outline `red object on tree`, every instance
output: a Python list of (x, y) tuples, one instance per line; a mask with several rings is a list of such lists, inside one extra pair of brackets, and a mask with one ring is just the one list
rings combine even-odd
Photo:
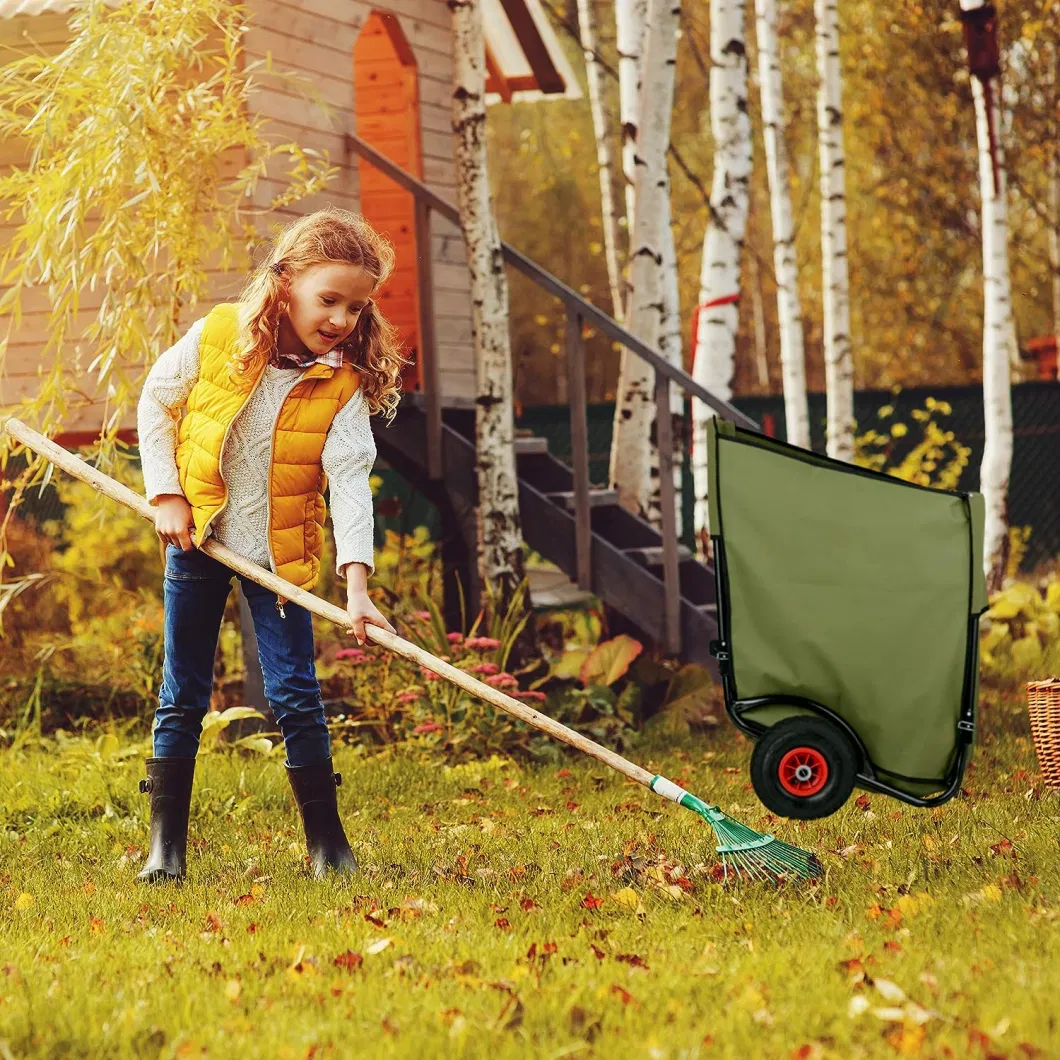
[(994, 119), (994, 109), (992, 97), (992, 80), (1001, 73), (997, 15), (996, 7), (986, 2), (981, 7), (960, 11), (970, 73), (982, 83), (985, 99), (990, 152), (995, 196), (1000, 192), (1000, 171), (998, 161), (997, 136)]
[(970, 10), (961, 10), (960, 17), (963, 27), (964, 40), (968, 55), (968, 61), (970, 73), (984, 83), (1000, 74), (1001, 70), (996, 8), (990, 3)]

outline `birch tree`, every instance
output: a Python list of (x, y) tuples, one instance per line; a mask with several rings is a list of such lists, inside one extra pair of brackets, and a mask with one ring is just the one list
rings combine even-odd
[[(636, 154), (642, 75), (642, 56), (648, 12), (648, 0), (616, 0), (615, 9), (619, 89), (619, 109), (622, 139), (622, 164), (627, 246), (626, 280), (622, 288), (623, 311), (622, 320), (627, 320), (634, 253)], [(650, 462), (638, 452), (649, 423), (647, 410), (643, 407), (649, 396), (642, 392), (643, 376), (631, 377), (630, 372), (635, 371), (637, 358), (621, 350), (609, 468), (609, 480), (619, 495), (619, 502), (633, 512), (639, 513), (638, 497), (647, 496)]]
[[(670, 197), (668, 192), (662, 202), (663, 214), (660, 229), (662, 243), (661, 316), (658, 349), (668, 363), (683, 369), (682, 317), (680, 307), (678, 262), (673, 231)], [(682, 482), (684, 447), (684, 431), (683, 426), (684, 400), (682, 392), (677, 387), (670, 387), (670, 413), (672, 419), (674, 498), (676, 524), (679, 528), (682, 523)], [(661, 532), (662, 522), (660, 466), (660, 456), (658, 448), (657, 407), (652, 403), (649, 438), (644, 441), (650, 455), (650, 494), (646, 514), (647, 521)]]
[(818, 79), (817, 106), (821, 212), (823, 331), (827, 402), (827, 453), (833, 458), (850, 461), (854, 452), (854, 392), (850, 321), (846, 222), (845, 159), (842, 129), (842, 103), (838, 16), (838, 0), (815, 0), (815, 36)]
[[(738, 323), (738, 299), (740, 288), (740, 260), (749, 210), (752, 161), (752, 138), (747, 98), (747, 58), (744, 31), (744, 12), (742, 0), (710, 0), (710, 39), (711, 61), (709, 88), (711, 124), (714, 144), (714, 166), (710, 202), (710, 217), (704, 239), (700, 279), (699, 306), (693, 373), (696, 380), (715, 395), (726, 400), (731, 397)], [(707, 519), (707, 462), (706, 429), (713, 412), (703, 403), (693, 398), (693, 468), (696, 502), (694, 520), (702, 554), (709, 550)]]
[(622, 155), (626, 224), (630, 256), (633, 251), (634, 215), (636, 171), (635, 156), (639, 124), (639, 111), (641, 91), (641, 62), (648, 15), (649, 0), (615, 0), (616, 44), (618, 55), (619, 96), (620, 106), (619, 111), (622, 135)]
[(804, 333), (801, 303), (799, 295), (789, 168), (785, 136), (785, 115), (777, 21), (776, 0), (756, 0), (756, 28), (759, 64), (761, 108), (771, 212), (783, 391), (787, 441), (805, 448), (810, 448), (809, 422), (805, 370)]
[[(630, 290), (627, 303), (627, 326), (639, 338), (653, 348), (659, 344), (663, 323), (663, 260), (669, 235), (669, 180), (666, 159), (669, 142), (675, 78), (679, 0), (652, 0), (645, 43), (641, 105), (642, 119), (635, 155), (636, 174), (633, 210), (634, 226), (630, 270)], [(633, 512), (646, 515), (651, 503), (652, 423), (654, 416), (654, 372), (645, 361), (624, 349), (621, 356), (620, 380), (612, 447), (612, 480), (622, 505)]]
[(509, 326), (509, 294), (500, 240), (492, 208), (487, 163), (485, 85), (485, 51), (480, 0), (451, 0), (454, 80), (452, 122), (456, 145), (458, 205), (470, 276), (472, 307), (472, 329), (476, 374), (476, 460), (478, 481), (477, 562), (482, 582), (496, 589), (495, 604), (503, 614), (523, 579), (524, 569), (514, 445), (513, 394)]
[[(1004, 160), (1000, 137), (1000, 85), (999, 66), (975, 52), (968, 54), (975, 111), (982, 220), (984, 301), (983, 340), (983, 376), (985, 443), (979, 482), (985, 500), (984, 565), (990, 589), (998, 589), (1002, 583), (1008, 556), (1008, 491), (1013, 449), (1013, 433), (1009, 347), (1013, 330), (1008, 244), (1008, 225)], [(969, 28), (979, 23), (984, 29), (980, 41), (996, 33), (996, 20), (991, 29), (983, 0), (961, 0), (962, 16)], [(976, 33), (966, 31), (966, 39), (975, 41)], [(996, 57), (996, 35), (993, 50)]]
[(619, 263), (618, 240), (618, 216), (614, 200), (611, 150), (612, 116), (605, 87), (604, 75), (598, 55), (595, 23), (594, 0), (578, 0), (579, 35), (584, 57), (594, 134), (600, 186), (601, 214), (605, 257), (614, 319), (621, 322), (623, 318), (622, 278)]

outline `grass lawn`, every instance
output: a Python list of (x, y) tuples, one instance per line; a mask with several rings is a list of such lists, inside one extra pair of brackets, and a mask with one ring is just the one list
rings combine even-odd
[(642, 746), (632, 755), (757, 827), (818, 852), (828, 872), (823, 882), (803, 887), (725, 886), (714, 878), (713, 836), (701, 820), (584, 758), (533, 768), (498, 761), (451, 768), (406, 748), (371, 757), (339, 748), (340, 804), (363, 872), (350, 883), (315, 882), (302, 875), (302, 839), (280, 759), (213, 753), (200, 758), (193, 804), (188, 884), (152, 889), (132, 882), (146, 848), (148, 797), (137, 793), (146, 743), (116, 739), (45, 741), (0, 752), (0, 786), (4, 792), (0, 841), (0, 1056), (196, 1057), (459, 1056), (842, 1057), (871, 1056), (1060, 1057), (1060, 796), (1043, 791), (1029, 738), (1002, 734), (979, 746), (966, 797), (924, 812), (875, 794), (818, 823), (769, 822), (746, 781), (750, 745), (727, 726), (706, 738)]

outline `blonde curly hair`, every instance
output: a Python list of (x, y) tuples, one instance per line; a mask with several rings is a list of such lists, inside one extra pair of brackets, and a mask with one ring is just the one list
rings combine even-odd
[[(243, 373), (270, 359), (276, 343), (280, 321), (288, 309), (289, 280), (309, 267), (336, 262), (359, 266), (374, 282), (373, 291), (377, 290), (389, 279), (395, 264), (395, 251), (387, 239), (376, 232), (362, 215), (330, 206), (291, 221), (277, 234), (269, 254), (252, 273), (239, 296), (240, 347), (235, 357), (236, 370)], [(360, 373), (360, 387), (372, 415), (382, 413), (388, 421), (394, 418), (401, 394), (400, 373), (407, 362), (396, 328), (384, 317), (373, 299), (365, 306), (351, 335), (340, 345), (345, 360)]]

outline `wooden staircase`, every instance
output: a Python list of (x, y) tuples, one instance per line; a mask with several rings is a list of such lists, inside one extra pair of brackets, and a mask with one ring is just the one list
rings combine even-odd
[[(530, 547), (554, 563), (584, 590), (590, 590), (642, 634), (680, 656), (716, 669), (708, 648), (717, 633), (714, 572), (679, 547), (675, 518), (671, 400), (673, 388), (707, 405), (716, 414), (756, 430), (757, 425), (567, 285), (507, 243), (501, 243), (502, 259), (563, 305), (566, 318), (566, 352), (573, 468), (553, 458), (543, 438), (516, 439), (515, 444), (523, 538)], [(439, 507), (443, 521), (442, 557), (448, 580), (446, 598), (456, 598), (452, 572), (460, 568), (477, 599), (474, 568), (477, 493), (473, 411), (443, 409), (434, 332), (431, 254), (422, 256), (418, 273), (420, 349), (423, 393), (408, 395), (391, 426), (375, 428), (378, 452)], [(646, 363), (652, 369), (663, 533), (619, 507), (615, 492), (589, 486), (584, 335), (590, 326)], [(432, 213), (459, 225), (459, 212), (452, 205), (355, 134), (345, 134), (345, 147), (413, 196), (419, 246), (428, 246)]]
[[(664, 545), (656, 529), (619, 507), (614, 490), (592, 490), (590, 508), (591, 542), (590, 589), (605, 604), (624, 618), (641, 636), (655, 643), (665, 643), (665, 590), (662, 567)], [(431, 479), (428, 469), (427, 416), (415, 398), (405, 402), (391, 426), (375, 425), (375, 437), (379, 455), (441, 508), (452, 533), (462, 536), (465, 550), (474, 556), (474, 513), (477, 500), (473, 411), (446, 410), (442, 427), (442, 479)], [(577, 571), (573, 470), (550, 454), (545, 438), (517, 438), (516, 447), (520, 511), (524, 539), (529, 547), (553, 563), (573, 579)], [(714, 569), (700, 562), (683, 545), (679, 551), (681, 657), (717, 669), (708, 647), (717, 634)]]

